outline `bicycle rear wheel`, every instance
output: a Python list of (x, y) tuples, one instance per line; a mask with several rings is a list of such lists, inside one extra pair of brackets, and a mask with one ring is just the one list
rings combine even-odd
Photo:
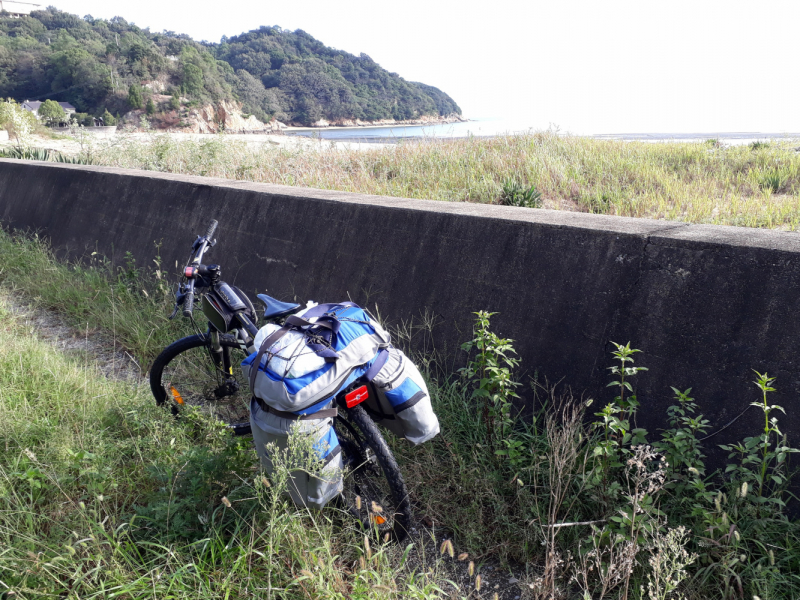
[(401, 473), (396, 461), (376, 425), (360, 405), (349, 409), (340, 410), (340, 415), (335, 421), (335, 428), (342, 450), (344, 469), (344, 489), (342, 495), (344, 506), (360, 523), (363, 528), (371, 530), (380, 540), (400, 542), (407, 536), (412, 514), (407, 490)]
[(154, 362), (150, 370), (150, 387), (158, 405), (168, 405), (176, 416), (185, 406), (195, 406), (205, 411), (227, 424), (235, 435), (250, 434), (249, 409), (250, 393), (249, 386), (240, 369), (240, 364), (247, 355), (232, 336), (220, 335), (221, 351), (216, 353), (212, 350), (209, 335), (193, 335), (178, 340), (163, 350)]

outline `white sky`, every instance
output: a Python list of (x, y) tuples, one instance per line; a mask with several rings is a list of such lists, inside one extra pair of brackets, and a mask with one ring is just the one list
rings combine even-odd
[(278, 25), (285, 29), (303, 29), (327, 45), (356, 54), (364, 51), (383, 67), (405, 78), (437, 86), (458, 101), (466, 117), (500, 117), (541, 129), (553, 124), (575, 133), (666, 132), (800, 132), (800, 78), (798, 74), (800, 2), (785, 0), (676, 0), (657, 2), (650, 0), (555, 0), (478, 2), (474, 0), (406, 0), (392, 3), (361, 0), (237, 0), (230, 2), (208, 0), (52, 0), (59, 9), (80, 15), (108, 18), (118, 15), (152, 31), (171, 30), (214, 42), (265, 25)]

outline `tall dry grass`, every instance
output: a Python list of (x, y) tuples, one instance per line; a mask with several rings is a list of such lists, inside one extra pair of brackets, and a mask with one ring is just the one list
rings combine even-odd
[(796, 229), (800, 220), (800, 155), (789, 142), (725, 148), (715, 143), (654, 143), (600, 140), (542, 132), (485, 139), (429, 140), (367, 150), (335, 149), (323, 142), (317, 149), (259, 146), (218, 136), (199, 141), (179, 141), (168, 134), (154, 135), (147, 141), (124, 137), (114, 145), (93, 151), (92, 160), (104, 165), (382, 195), (452, 201), (492, 203), (500, 199), (503, 184), (511, 180), (525, 186), (535, 186), (543, 194), (545, 207), (605, 214), (742, 226)]

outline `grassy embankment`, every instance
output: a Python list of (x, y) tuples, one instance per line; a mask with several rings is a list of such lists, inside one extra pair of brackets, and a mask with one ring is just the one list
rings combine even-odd
[(750, 146), (726, 147), (711, 143), (650, 143), (596, 140), (578, 137), (561, 137), (547, 132), (486, 139), (438, 140), (421, 143), (404, 143), (387, 148), (337, 151), (318, 150), (257, 147), (219, 137), (201, 141), (177, 141), (168, 135), (155, 135), (150, 143), (122, 138), (113, 146), (88, 152), (98, 164), (373, 194), (441, 200), (489, 203), (500, 201), (504, 184), (512, 181), (523, 187), (535, 186), (544, 198), (543, 207), (605, 214), (741, 226), (796, 229), (800, 221), (800, 154), (787, 143), (756, 143)]
[[(86, 357), (67, 357), (30, 335), (30, 329), (1, 309), (6, 328), (0, 331), (0, 445), (0, 581), (23, 599), (54, 595), (80, 598), (111, 596), (338, 598), (492, 597), (497, 574), (479, 573), (493, 585), (476, 589), (481, 560), (525, 562), (522, 598), (751, 598), (800, 598), (800, 525), (786, 515), (791, 452), (770, 419), (769, 382), (741, 394), (763, 403), (764, 430), (731, 451), (731, 467), (724, 475), (705, 471), (701, 438), (713, 431), (687, 393), (677, 393), (669, 429), (656, 435), (629, 428), (639, 402), (628, 396), (628, 385), (638, 376), (627, 350), (619, 347), (615, 361), (629, 369), (610, 396), (592, 407), (542, 390), (543, 408), (532, 422), (522, 422), (511, 413), (515, 366), (509, 343), (490, 334), (487, 317), (476, 326), (471, 363), (473, 378), (438, 372), (435, 357), (418, 357), (428, 368), (434, 405), (442, 424), (442, 435), (419, 448), (392, 441), (420, 514), (452, 531), (456, 558), (426, 557), (418, 542), (404, 562), (405, 548), (365, 548), (363, 540), (333, 508), (311, 517), (280, 500), (278, 483), (266, 488), (257, 472), (255, 455), (248, 443), (234, 441), (201, 416), (179, 423), (155, 407), (146, 387), (105, 380)], [(165, 322), (170, 300), (162, 278), (130, 268), (116, 271), (101, 261), (89, 267), (68, 266), (53, 259), (41, 243), (0, 233), (0, 284), (66, 316), (81, 331), (111, 335), (145, 366), (165, 343), (181, 334), (180, 326)], [(478, 563), (478, 570), (457, 590), (446, 581), (462, 550)]]
[(280, 494), (281, 483), (266, 486), (257, 474), (252, 442), (231, 438), (218, 424), (199, 415), (180, 423), (155, 405), (147, 385), (107, 380), (90, 356), (65, 355), (37, 337), (24, 320), (9, 313), (8, 293), (14, 290), (41, 306), (57, 309), (85, 335), (112, 335), (144, 364), (166, 340), (178, 334), (178, 328), (165, 327), (164, 298), (158, 298), (159, 285), (149, 285), (149, 297), (132, 272), (110, 273), (106, 265), (74, 270), (54, 261), (38, 242), (13, 242), (0, 229), (0, 320), (0, 437), (0, 599), (37, 599), (46, 597), (81, 598), (428, 598), (436, 595), (436, 583), (443, 585), (436, 555), (422, 564), (420, 540), (413, 548), (378, 545), (365, 549), (363, 536), (332, 508), (319, 517), (286, 505)]

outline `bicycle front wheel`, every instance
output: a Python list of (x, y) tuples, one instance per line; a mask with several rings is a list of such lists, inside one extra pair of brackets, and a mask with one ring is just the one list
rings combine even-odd
[(166, 348), (155, 360), (150, 371), (150, 385), (157, 404), (169, 406), (175, 415), (188, 406), (195, 406), (227, 424), (235, 435), (250, 434), (249, 409), (250, 394), (249, 385), (241, 371), (240, 364), (246, 357), (246, 352), (241, 349), (237, 340), (231, 336), (220, 335), (220, 350), (216, 352), (212, 349), (210, 337), (206, 335), (193, 335), (178, 340)]
[(372, 531), (383, 541), (401, 541), (407, 536), (412, 514), (408, 493), (401, 473), (396, 461), (376, 425), (360, 405), (341, 411), (335, 422), (336, 431), (342, 450), (344, 469), (344, 480), (343, 501), (347, 510), (356, 517), (363, 527)]

